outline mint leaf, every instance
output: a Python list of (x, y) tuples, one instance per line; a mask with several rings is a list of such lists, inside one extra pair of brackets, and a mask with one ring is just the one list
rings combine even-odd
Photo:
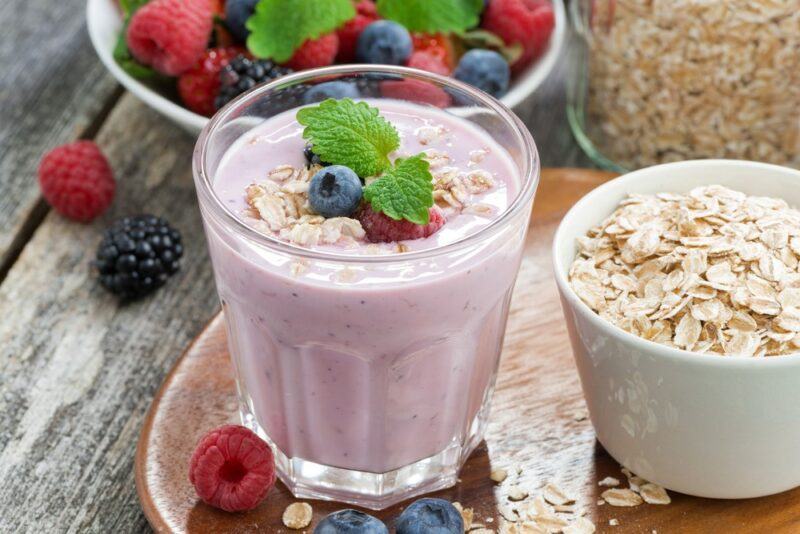
[(329, 99), (316, 106), (300, 109), (297, 113), (297, 121), (305, 127), (303, 137), (312, 143), (314, 152), (325, 162), (349, 167), (361, 177), (375, 176), (390, 166), (388, 155), (399, 147), (399, 135), (395, 127), (379, 114), (379, 110), (362, 101), (357, 103), (350, 99)]
[(308, 39), (314, 39), (334, 30), (355, 16), (356, 12), (351, 0), (260, 0), (253, 15), (249, 18), (246, 24), (251, 33), (247, 41), (247, 47), (256, 57), (269, 58), (279, 63), (289, 60), (297, 49)]
[(483, 0), (377, 0), (378, 12), (384, 17), (400, 23), (410, 31), (415, 32), (435, 33), (462, 32), (479, 24), (479, 16), (483, 8)]
[(429, 208), (433, 206), (433, 193), (432, 176), (429, 170), (429, 163), (423, 159), (424, 153), (412, 157), (397, 160), (394, 167), (364, 189), (363, 195), (365, 200), (370, 203), (374, 211), (383, 213), (395, 220), (405, 219), (413, 223), (423, 225), (429, 223)]

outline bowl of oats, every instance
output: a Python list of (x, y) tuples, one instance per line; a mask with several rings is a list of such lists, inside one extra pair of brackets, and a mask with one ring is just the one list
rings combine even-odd
[(617, 461), (643, 478), (678, 492), (710, 498), (750, 498), (781, 492), (800, 485), (800, 340), (800, 189), (800, 171), (763, 163), (727, 160), (695, 160), (644, 168), (610, 181), (582, 198), (563, 218), (553, 242), (555, 276), (581, 382), (598, 440)]

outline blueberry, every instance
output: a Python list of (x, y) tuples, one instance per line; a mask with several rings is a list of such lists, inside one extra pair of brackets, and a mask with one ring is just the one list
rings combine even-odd
[(412, 40), (408, 31), (398, 23), (386, 20), (381, 20), (369, 24), (362, 32), (357, 41), (356, 54), (357, 60), (362, 63), (399, 65), (404, 64), (411, 54), (412, 50)]
[(355, 99), (359, 98), (360, 94), (357, 88), (354, 84), (343, 81), (331, 81), (312, 86), (305, 94), (303, 99), (306, 104), (310, 104), (320, 102), (329, 98), (338, 99), (348, 98)]
[(410, 505), (399, 517), (396, 524), (396, 534), (462, 534), (464, 529), (463, 521), (459, 512), (450, 502), (441, 499), (423, 498)]
[(466, 53), (461, 59), (453, 75), (458, 79), (474, 86), (496, 97), (502, 96), (508, 89), (510, 81), (510, 68), (505, 59), (498, 53), (490, 50), (480, 49), (473, 49)]
[(388, 534), (388, 529), (381, 521), (369, 515), (362, 512), (350, 509), (346, 509), (331, 514), (324, 518), (314, 529), (314, 534)]
[(362, 184), (356, 173), (347, 167), (339, 165), (332, 165), (319, 171), (313, 176), (309, 188), (309, 201), (313, 209), (321, 215), (327, 218), (343, 216), (347, 216), (353, 213), (359, 205), (362, 197)]
[(241, 42), (245, 42), (250, 33), (245, 24), (248, 18), (254, 14), (255, 7), (259, 0), (227, 0), (225, 7), (225, 22), (231, 32), (236, 39)]

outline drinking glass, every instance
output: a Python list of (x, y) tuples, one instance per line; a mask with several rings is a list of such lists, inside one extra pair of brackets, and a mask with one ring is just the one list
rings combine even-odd
[[(402, 67), (351, 65), (300, 72), (252, 90), (222, 109), (202, 132), (194, 154), (194, 176), (216, 282), (226, 322), (230, 355), (236, 374), (242, 422), (272, 445), (279, 477), (297, 497), (336, 500), (379, 510), (413, 496), (455, 485), (460, 467), (484, 437), (512, 293), (522, 254), (539, 173), (539, 161), (532, 138), (520, 120), (494, 98), (453, 79)], [(290, 108), (316, 83), (345, 78), (356, 84), (367, 99), (406, 100), (413, 112), (444, 111), (484, 130), (508, 151), (519, 177), (518, 193), (506, 212), (478, 232), (438, 248), (379, 256), (359, 255), (307, 249), (270, 237), (249, 226), (216, 195), (212, 184), (223, 157), (234, 142), (271, 117)]]

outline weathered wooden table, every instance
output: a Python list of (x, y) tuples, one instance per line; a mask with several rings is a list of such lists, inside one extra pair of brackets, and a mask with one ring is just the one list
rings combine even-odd
[[(124, 92), (104, 70), (91, 48), (84, 25), (84, 0), (1, 0), (0, 5), (0, 237), (0, 487), (0, 532), (149, 532), (137, 498), (133, 474), (134, 452), (142, 423), (153, 396), (176, 359), (219, 309), (191, 179), (190, 162), (194, 139)], [(113, 218), (143, 212), (165, 215), (183, 234), (187, 250), (180, 273), (152, 297), (123, 307), (97, 284), (88, 266), (103, 229)], [(111, 211), (90, 226), (70, 222), (47, 209), (39, 194), (35, 173), (41, 155), (50, 147), (79, 138), (96, 140), (108, 155), (118, 180), (118, 193)], [(520, 114), (535, 136), (544, 166), (590, 166), (569, 133), (564, 108), (565, 69), (563, 61)], [(544, 452), (561, 450), (558, 435), (544, 436)], [(790, 519), (770, 524), (779, 530), (796, 525)]]

